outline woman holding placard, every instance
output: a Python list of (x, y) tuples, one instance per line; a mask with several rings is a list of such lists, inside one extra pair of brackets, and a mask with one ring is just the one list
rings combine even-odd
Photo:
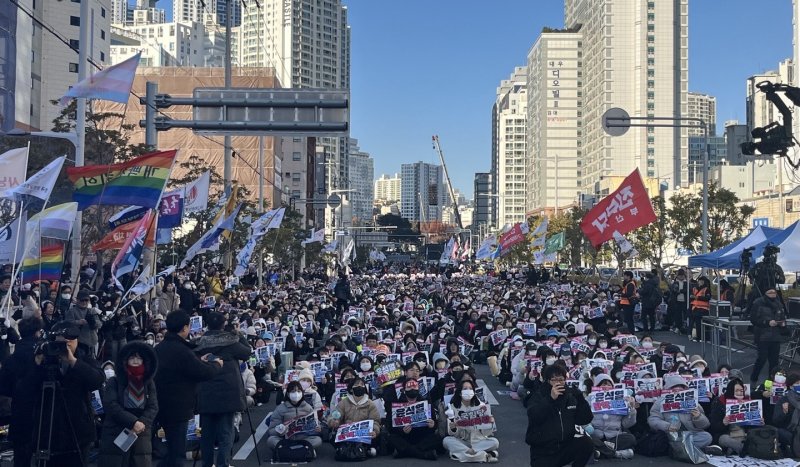
[(497, 462), (499, 442), (493, 435), (495, 430), (494, 418), (491, 414), (490, 407), (479, 400), (475, 394), (475, 387), (473, 382), (465, 379), (457, 388), (450, 404), (446, 412), (448, 418), (447, 431), (448, 436), (443, 439), (444, 448), (448, 451), (451, 459), (463, 462)]

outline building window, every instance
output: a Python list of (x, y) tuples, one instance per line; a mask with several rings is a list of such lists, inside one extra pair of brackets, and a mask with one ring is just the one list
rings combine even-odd
[(69, 71), (73, 73), (78, 73), (78, 64), (76, 63), (69, 63)]
[(80, 17), (76, 16), (70, 16), (70, 24), (73, 26), (80, 26)]

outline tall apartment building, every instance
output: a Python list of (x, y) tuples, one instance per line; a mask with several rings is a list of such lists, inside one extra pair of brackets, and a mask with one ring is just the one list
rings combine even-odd
[(582, 34), (574, 30), (543, 32), (530, 50), (528, 56), (528, 134), (528, 182), (526, 206), (531, 213), (553, 212), (565, 207), (574, 205), (581, 190), (581, 160), (579, 107), (581, 102), (581, 66)]
[[(5, 49), (0, 56), (0, 67), (7, 68), (0, 79), (0, 127), (9, 128), (16, 127), (31, 130), (50, 130), (54, 119), (60, 115), (62, 108), (51, 103), (64, 95), (70, 86), (78, 81), (78, 54), (16, 7), (13, 2), (2, 2), (0, 14), (9, 18), (14, 16), (16, 23), (11, 27), (0, 26), (0, 36), (14, 34), (14, 43), (5, 43)], [(42, 23), (56, 32), (74, 48), (89, 47), (88, 56), (102, 66), (110, 65), (110, 30), (111, 12), (107, 8), (107, 1), (89, 0), (90, 44), (80, 44), (80, 3), (69, 1), (45, 1), (19, 0), (19, 6), (32, 14)], [(90, 73), (97, 71), (91, 67)]]
[(213, 15), (218, 25), (222, 26), (226, 25), (228, 10), (227, 12), (228, 2), (231, 2), (231, 25), (235, 27), (240, 25), (242, 20), (242, 4), (241, 0), (173, 0), (173, 21), (189, 22), (193, 21), (200, 22), (204, 22), (205, 15)]
[(381, 177), (374, 182), (374, 197), (376, 202), (382, 202), (387, 204), (399, 202), (401, 195), (401, 179), (399, 174), (396, 173), (392, 176), (382, 173)]
[(497, 207), (495, 225), (513, 224), (525, 220), (527, 163), (526, 127), (528, 102), (526, 85), (528, 76), (526, 67), (516, 67), (509, 80), (503, 80), (497, 90), (497, 96), (492, 112), (492, 168), (493, 192)]
[[(707, 135), (711, 137), (716, 136), (716, 97), (701, 93), (687, 92), (688, 106), (688, 112), (686, 117), (701, 119), (706, 122)], [(689, 137), (698, 136), (706, 136), (701, 128), (689, 128), (688, 133)]]
[(579, 155), (581, 159), (581, 191), (601, 195), (600, 182), (604, 176), (626, 175), (638, 166), (643, 176), (665, 179), (673, 186), (687, 183), (688, 130), (675, 128), (632, 128), (622, 137), (608, 137), (601, 126), (602, 114), (610, 108), (621, 107), (634, 117), (661, 117), (688, 115), (688, 0), (659, 1), (649, 0), (565, 0), (565, 26), (569, 28), (581, 25), (582, 43), (580, 61), (582, 74), (579, 78), (582, 90), (579, 102), (581, 125)]
[(372, 182), (374, 178), (374, 160), (369, 153), (360, 150), (357, 140), (351, 138), (348, 145), (350, 152), (348, 159), (349, 171), (351, 175), (351, 187), (353, 191), (348, 196), (352, 205), (353, 217), (354, 222), (358, 224), (363, 225), (372, 221), (372, 217), (374, 201), (374, 187)]
[[(770, 81), (774, 83), (782, 83), (789, 84), (793, 82), (794, 69), (792, 59), (787, 59), (779, 63), (777, 70), (773, 70), (751, 76), (746, 80), (746, 102), (747, 124), (750, 131), (758, 127), (762, 127), (774, 122), (782, 123), (783, 119), (775, 106), (767, 100), (764, 94), (757, 88), (757, 84), (763, 81)], [(779, 95), (789, 108), (793, 108), (794, 104), (780, 92)]]
[(447, 197), (442, 166), (421, 162), (401, 165), (401, 216), (411, 221), (420, 221), (424, 222), (437, 221), (441, 220), (441, 213)]

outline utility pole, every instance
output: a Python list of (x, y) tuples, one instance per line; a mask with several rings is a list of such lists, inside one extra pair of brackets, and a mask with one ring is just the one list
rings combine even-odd
[[(87, 73), (89, 51), (91, 43), (90, 36), (92, 28), (89, 0), (80, 2), (80, 33), (79, 46), (78, 81), (85, 80)], [(80, 167), (84, 165), (85, 155), (85, 138), (86, 98), (77, 98), (76, 127), (77, 141), (75, 159), (75, 166)], [(81, 262), (82, 228), (82, 212), (78, 211), (73, 228), (71, 263), (71, 280), (73, 284), (77, 283)]]

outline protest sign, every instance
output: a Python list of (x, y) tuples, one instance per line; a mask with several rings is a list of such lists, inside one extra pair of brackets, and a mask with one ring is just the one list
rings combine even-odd
[(659, 378), (643, 378), (634, 380), (635, 397), (638, 403), (651, 403), (657, 401), (662, 392), (662, 380)]
[(374, 420), (365, 420), (362, 421), (341, 425), (337, 430), (335, 438), (335, 443), (346, 442), (356, 442), (368, 444), (372, 443), (372, 436)]
[(407, 426), (418, 427), (427, 426), (427, 420), (431, 419), (431, 409), (428, 401), (422, 401), (409, 404), (397, 403), (393, 403), (391, 411), (392, 423), (392, 427), (400, 427)]
[(726, 403), (725, 414), (728, 418), (729, 422), (735, 424), (742, 426), (759, 426), (763, 425), (763, 421), (762, 400), (728, 400)]
[(684, 391), (674, 392), (666, 392), (663, 396), (662, 412), (676, 412), (687, 413), (697, 408), (698, 402), (696, 389), (689, 389)]
[(381, 387), (386, 386), (392, 383), (397, 379), (402, 376), (403, 372), (401, 364), (397, 361), (388, 361), (376, 367), (374, 372), (377, 383), (377, 385)]
[(592, 412), (598, 414), (623, 415), (628, 415), (628, 407), (625, 398), (625, 389), (620, 389), (604, 390), (600, 388), (594, 388), (589, 396), (589, 400)]
[(495, 430), (495, 424), (491, 413), (490, 405), (482, 404), (476, 407), (463, 407), (455, 409), (455, 414), (454, 421), (457, 427), (462, 428), (468, 428), (480, 430)]
[(302, 435), (311, 436), (316, 434), (316, 429), (318, 425), (316, 416), (316, 412), (311, 414), (293, 419), (285, 423), (287, 430), (285, 436), (289, 438), (296, 435)]

